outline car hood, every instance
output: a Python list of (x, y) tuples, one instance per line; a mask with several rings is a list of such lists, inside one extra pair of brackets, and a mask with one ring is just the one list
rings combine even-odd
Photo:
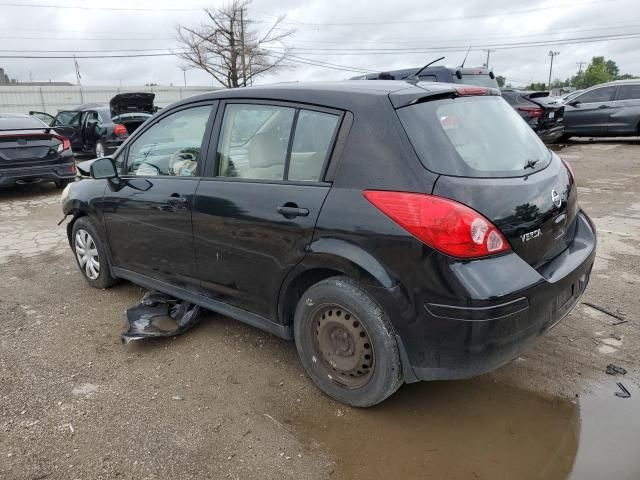
[(112, 118), (113, 117), (126, 113), (137, 112), (143, 112), (151, 114), (154, 112), (154, 105), (153, 105), (155, 94), (151, 93), (123, 93), (115, 96), (109, 101)]

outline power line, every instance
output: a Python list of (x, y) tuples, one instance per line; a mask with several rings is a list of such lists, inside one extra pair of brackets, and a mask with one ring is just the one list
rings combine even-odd
[[(622, 0), (597, 0), (588, 3), (582, 2), (578, 2), (522, 9), (481, 14), (443, 17), (437, 17), (409, 20), (395, 21), (391, 20), (381, 21), (347, 22), (329, 22), (325, 23), (315, 22), (293, 21), (283, 20), (281, 23), (295, 25), (332, 27), (384, 25), (425, 23), (439, 21), (443, 22), (448, 21), (457, 21), (466, 19), (493, 18), (503, 16), (520, 15), (520, 14), (551, 10), (580, 6), (581, 7), (604, 3), (608, 4)], [(279, 16), (271, 13), (255, 10), (256, 12), (276, 17)]]
[(109, 7), (74, 5), (58, 5), (50, 4), (28, 3), (4, 2), (0, 2), (0, 6), (5, 7), (28, 8), (70, 9), (92, 11), (98, 10), (103, 11), (124, 11), (149, 13), (160, 12), (175, 12), (198, 11), (202, 11), (202, 8), (174, 8), (142, 7)]

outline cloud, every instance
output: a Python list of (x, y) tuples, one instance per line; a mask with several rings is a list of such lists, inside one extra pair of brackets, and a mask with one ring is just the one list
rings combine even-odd
[[(249, 7), (249, 16), (256, 21), (255, 28), (264, 29), (279, 15), (286, 15), (287, 27), (296, 28), (296, 35), (287, 41), (299, 57), (354, 68), (351, 72), (300, 64), (261, 79), (260, 83), (294, 80), (325, 80), (347, 78), (357, 74), (357, 69), (380, 71), (421, 65), (442, 55), (447, 57), (443, 64), (459, 65), (469, 45), (473, 47), (466, 64), (474, 67), (483, 64), (487, 56), (479, 45), (499, 44), (491, 54), (491, 66), (495, 72), (518, 84), (547, 80), (550, 48), (561, 52), (554, 62), (554, 78), (566, 78), (576, 73), (577, 63), (598, 55), (614, 59), (623, 73), (640, 73), (639, 38), (591, 43), (562, 45), (560, 39), (640, 32), (640, 11), (633, 0), (554, 0), (509, 1), (505, 0), (461, 0), (455, 3), (402, 0), (375, 3), (368, 0), (332, 1), (255, 0)], [(143, 0), (135, 3), (116, 0), (107, 3), (95, 0), (62, 2), (57, 0), (54, 5), (81, 5), (90, 9), (34, 8), (1, 6), (0, 35), (3, 50), (70, 50), (81, 56), (81, 50), (115, 50), (176, 49), (175, 26), (179, 23), (192, 25), (204, 20), (199, 1)], [(167, 85), (183, 83), (182, 61), (174, 57), (117, 59), (78, 59), (85, 85), (140, 85), (151, 82)], [(0, 59), (0, 65), (13, 77), (23, 80), (52, 80), (76, 82), (73, 59)], [(189, 70), (186, 74), (189, 85), (214, 85), (210, 76), (198, 70)], [(516, 49), (504, 49), (510, 44), (557, 39), (558, 44)], [(407, 51), (408, 48), (430, 48), (455, 46), (459, 51), (434, 50), (420, 53)], [(387, 55), (377, 54), (366, 49), (401, 49)], [(118, 7), (147, 9), (134, 11), (103, 10)], [(418, 20), (435, 18), (440, 20), (422, 22)], [(358, 49), (348, 53), (339, 49)], [(2, 52), (2, 56), (20, 53)], [(352, 25), (328, 25), (337, 23)]]

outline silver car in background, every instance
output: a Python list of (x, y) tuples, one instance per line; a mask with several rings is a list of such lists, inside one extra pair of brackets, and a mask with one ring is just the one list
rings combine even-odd
[(592, 87), (566, 103), (564, 113), (564, 139), (574, 136), (590, 136), (611, 137), (640, 135), (640, 79), (609, 82)]

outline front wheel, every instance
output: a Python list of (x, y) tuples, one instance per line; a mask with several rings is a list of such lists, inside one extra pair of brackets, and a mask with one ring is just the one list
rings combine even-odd
[(341, 402), (356, 407), (367, 407), (380, 403), (396, 391), (403, 382), (398, 347), (392, 327), (387, 316), (368, 293), (356, 282), (347, 277), (338, 276), (326, 279), (310, 287), (302, 296), (297, 306), (294, 321), (295, 342), (303, 366), (314, 382), (324, 393)]
[(110, 270), (104, 245), (98, 234), (96, 229), (91, 221), (88, 217), (81, 217), (74, 222), (72, 230), (72, 248), (74, 252), (77, 264), (86, 281), (95, 288), (107, 288), (117, 283), (117, 279), (112, 276)]

